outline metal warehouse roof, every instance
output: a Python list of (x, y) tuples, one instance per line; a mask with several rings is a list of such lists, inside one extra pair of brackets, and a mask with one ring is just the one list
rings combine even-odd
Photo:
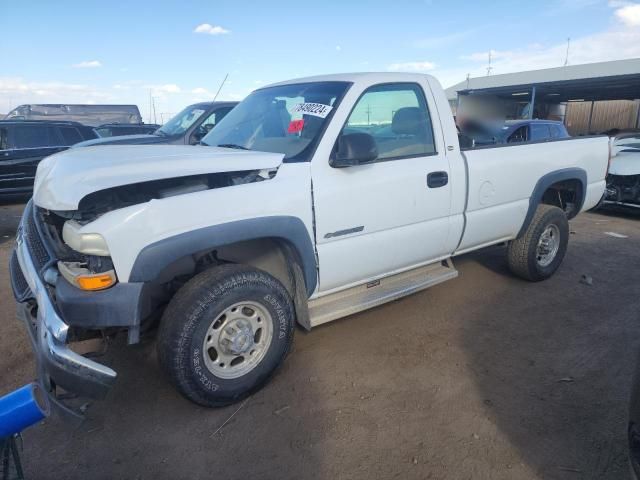
[(515, 93), (521, 101), (529, 99), (532, 87), (536, 86), (536, 98), (558, 102), (573, 100), (597, 101), (602, 100), (640, 99), (640, 58), (634, 59), (565, 66), (561, 67), (481, 77), (471, 78), (446, 89), (448, 99), (456, 99), (457, 95), (495, 95), (506, 98), (513, 98)]

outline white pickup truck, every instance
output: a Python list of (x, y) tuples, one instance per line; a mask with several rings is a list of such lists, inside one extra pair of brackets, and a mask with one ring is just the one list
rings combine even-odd
[(13, 290), (34, 344), (41, 380), (55, 402), (60, 390), (100, 399), (116, 379), (116, 371), (78, 352), (90, 342), (126, 331), (129, 344), (155, 332), (160, 363), (180, 393), (202, 406), (221, 406), (237, 401), (264, 385), (285, 357), (291, 345), (296, 323), (307, 329), (384, 303), (458, 276), (450, 258), (491, 245), (506, 244), (506, 260), (515, 275), (534, 282), (550, 277), (563, 261), (569, 236), (568, 219), (597, 204), (604, 192), (609, 150), (606, 136), (488, 147), (462, 152), (448, 102), (438, 81), (424, 74), (364, 73), (313, 77), (275, 84), (253, 92), (204, 138), (201, 146), (114, 146), (73, 149), (47, 158), (39, 165), (33, 198), (23, 216), (11, 265)]

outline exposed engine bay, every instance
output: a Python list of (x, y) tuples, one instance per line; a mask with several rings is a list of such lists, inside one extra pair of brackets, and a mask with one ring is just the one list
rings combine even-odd
[(88, 194), (79, 202), (79, 208), (74, 211), (58, 211), (53, 213), (66, 220), (75, 220), (81, 224), (85, 224), (110, 211), (147, 202), (153, 199), (162, 199), (207, 190), (228, 187), (267, 180), (273, 178), (277, 172), (276, 168), (271, 170), (258, 170), (222, 172), (165, 179), (149, 181), (118, 186)]
[(610, 174), (607, 178), (607, 183), (605, 195), (605, 203), (612, 203), (640, 208), (640, 174), (636, 175), (614, 175)]

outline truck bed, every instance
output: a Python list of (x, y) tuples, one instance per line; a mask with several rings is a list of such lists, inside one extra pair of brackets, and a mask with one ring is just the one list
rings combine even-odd
[(466, 207), (464, 211), (464, 225), (460, 243), (455, 253), (459, 254), (483, 246), (503, 242), (516, 237), (526, 219), (532, 195), (547, 172), (554, 172), (547, 178), (552, 184), (562, 180), (557, 172), (568, 171), (582, 171), (586, 186), (581, 206), (573, 214), (592, 208), (600, 201), (605, 182), (607, 164), (602, 160), (609, 156), (609, 142), (607, 136), (594, 136), (535, 143), (497, 145), (462, 151), (466, 166), (468, 182)]

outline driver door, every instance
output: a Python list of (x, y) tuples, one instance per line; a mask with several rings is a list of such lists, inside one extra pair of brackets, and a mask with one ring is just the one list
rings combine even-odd
[(378, 157), (373, 163), (342, 168), (331, 168), (328, 159), (315, 158), (312, 169), (317, 249), (320, 263), (319, 290), (323, 292), (344, 288), (434, 261), (447, 255), (451, 189), (448, 181), (449, 165), (445, 154), (440, 125), (432, 122), (436, 112), (430, 90), (417, 83), (392, 83), (373, 86), (363, 92), (349, 116), (340, 134), (363, 133), (373, 136), (377, 145)]

